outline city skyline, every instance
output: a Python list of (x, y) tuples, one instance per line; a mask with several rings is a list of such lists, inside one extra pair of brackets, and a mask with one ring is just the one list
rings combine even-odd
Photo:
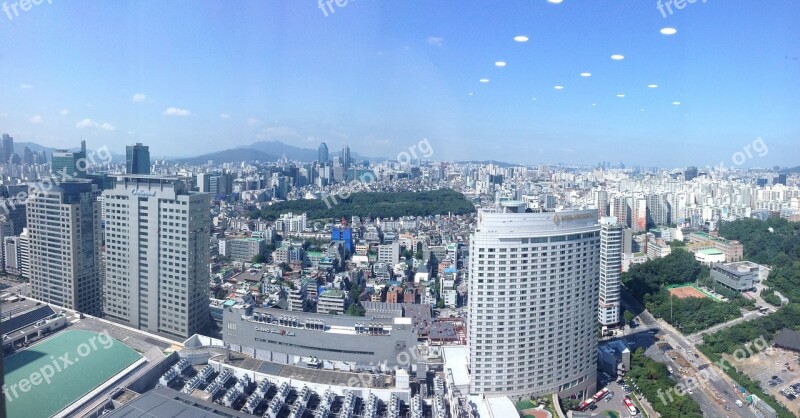
[[(792, 157), (800, 125), (791, 117), (800, 107), (796, 94), (800, 72), (791, 19), (800, 5), (782, 0), (782, 10), (714, 2), (694, 4), (664, 16), (654, 4), (628, 1), (613, 6), (541, 2), (508, 2), (489, 10), (476, 4), (462, 4), (457, 10), (432, 4), (382, 5), (350, 2), (325, 16), (315, 2), (271, 5), (247, 3), (242, 8), (206, 5), (140, 3), (126, 10), (105, 5), (45, 4), (1, 22), (0, 34), (23, 42), (4, 44), (0, 52), (13, 65), (0, 83), (6, 104), (0, 106), (0, 126), (17, 140), (64, 148), (83, 138), (121, 151), (125, 145), (143, 141), (154, 147), (154, 155), (193, 156), (189, 149), (212, 152), (265, 140), (276, 140), (314, 149), (323, 141), (336, 151), (346, 144), (365, 155), (392, 157), (424, 137), (435, 146), (437, 160), (495, 160), (513, 163), (548, 163), (593, 164), (599, 160), (654, 166), (715, 166), (760, 137), (770, 146), (769, 158), (748, 159), (743, 166), (797, 166)], [(474, 30), (470, 22), (488, 20), (506, 22)], [(89, 17), (101, 22), (95, 27), (85, 27), (79, 18)], [(52, 72), (51, 58), (69, 71)], [(676, 28), (677, 34), (662, 35), (662, 28)], [(94, 74), (90, 83), (74, 74)], [(185, 23), (178, 30), (171, 23), (178, 19)], [(224, 29), (233, 26), (243, 29), (232, 33)], [(437, 18), (447, 12), (453, 19)]]

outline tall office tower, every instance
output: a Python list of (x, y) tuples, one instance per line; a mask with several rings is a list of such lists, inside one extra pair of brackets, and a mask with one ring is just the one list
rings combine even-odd
[(600, 234), (596, 210), (541, 213), (525, 213), (523, 207), (481, 212), (477, 228), (470, 240), (469, 275), (469, 351), (472, 374), (470, 391), (490, 397), (507, 395), (516, 401), (554, 393), (564, 396), (577, 395), (582, 398), (594, 392), (596, 384), (596, 364)]
[(22, 161), (25, 164), (33, 164), (34, 162), (34, 155), (32, 151), (31, 151), (29, 147), (24, 147)]
[(33, 298), (63, 307), (95, 315), (101, 312), (100, 250), (101, 246), (101, 230), (100, 205), (95, 196), (93, 184), (87, 182), (65, 182), (45, 193), (33, 193), (27, 200), (27, 223), (31, 290)]
[(618, 196), (613, 198), (610, 207), (611, 211), (610, 215), (616, 217), (618, 224), (625, 226), (631, 226), (631, 210), (626, 197), (622, 196)]
[(688, 167), (684, 173), (684, 177), (685, 181), (690, 181), (698, 177), (698, 168), (693, 166), (689, 167)]
[(351, 162), (351, 155), (349, 146), (345, 145), (342, 150), (341, 153), (341, 163), (343, 168), (346, 169), (350, 168)]
[(135, 145), (130, 146), (126, 146), (126, 170), (127, 174), (143, 175), (147, 175), (151, 174), (151, 169), (149, 147), (137, 142)]
[(618, 224), (616, 217), (603, 217), (600, 221), (601, 226), (600, 235), (600, 270), (598, 319), (602, 326), (612, 326), (618, 324), (620, 320), (620, 299), (621, 277), (622, 259), (624, 231), (622, 226)]
[(14, 151), (14, 142), (12, 137), (7, 134), (3, 134), (2, 139), (2, 159), (3, 159), (2, 163), (8, 163)]
[(601, 218), (609, 215), (609, 207), (608, 192), (604, 190), (594, 190), (594, 205), (598, 208), (599, 216)]
[(329, 153), (327, 145), (324, 142), (319, 145), (318, 150), (318, 161), (321, 166), (326, 166), (329, 162)]
[(147, 331), (182, 339), (204, 330), (209, 320), (209, 303), (208, 292), (209, 278), (210, 194), (190, 192), (184, 179), (176, 177), (166, 177), (127, 175), (118, 177), (115, 188), (103, 191), (106, 247), (105, 253), (104, 312), (107, 318)]
[(85, 141), (81, 141), (81, 151), (72, 151), (63, 149), (53, 151), (51, 165), (51, 173), (59, 178), (70, 177), (82, 178), (86, 177), (88, 163), (86, 159), (86, 150)]

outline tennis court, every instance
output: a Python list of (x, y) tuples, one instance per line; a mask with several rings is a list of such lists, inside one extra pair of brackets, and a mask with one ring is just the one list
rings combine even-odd
[(5, 359), (5, 391), (7, 416), (32, 418), (49, 417), (65, 408), (141, 358), (138, 353), (123, 343), (104, 334), (81, 330), (66, 330)]
[(668, 286), (668, 289), (671, 294), (681, 299), (693, 297), (694, 298), (709, 298), (715, 301), (719, 302), (721, 300), (713, 296), (707, 292), (701, 289), (694, 284), (685, 284), (681, 285)]

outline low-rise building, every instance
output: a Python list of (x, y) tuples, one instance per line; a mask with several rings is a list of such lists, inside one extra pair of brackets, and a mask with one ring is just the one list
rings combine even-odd
[(319, 296), (317, 307), (317, 312), (323, 314), (334, 314), (339, 315), (343, 314), (345, 310), (346, 296), (345, 292), (337, 289), (329, 289), (322, 292)]
[(709, 266), (715, 263), (724, 263), (726, 258), (724, 253), (718, 249), (714, 248), (706, 248), (696, 251), (694, 254), (697, 261), (707, 266)]
[[(241, 238), (228, 240), (225, 246), (228, 253), (227, 255), (234, 261), (251, 262), (255, 256), (262, 254), (266, 251), (266, 242), (264, 239), (254, 238)], [(222, 251), (222, 244), (220, 247), (220, 251)]]
[(741, 292), (754, 289), (754, 282), (758, 280), (759, 274), (759, 267), (741, 263), (730, 263), (728, 264), (716, 264), (712, 265), (710, 274), (712, 279), (730, 289)]

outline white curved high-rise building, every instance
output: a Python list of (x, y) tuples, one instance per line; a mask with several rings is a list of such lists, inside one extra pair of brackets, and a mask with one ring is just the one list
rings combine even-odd
[(542, 213), (512, 213), (513, 207), (495, 211), (481, 211), (478, 226), (471, 238), (469, 265), (469, 348), (471, 375), (470, 392), (487, 396), (505, 396), (518, 400), (556, 393), (563, 397), (578, 394), (582, 396), (593, 393), (596, 386), (597, 325), (600, 237), (597, 210)]

